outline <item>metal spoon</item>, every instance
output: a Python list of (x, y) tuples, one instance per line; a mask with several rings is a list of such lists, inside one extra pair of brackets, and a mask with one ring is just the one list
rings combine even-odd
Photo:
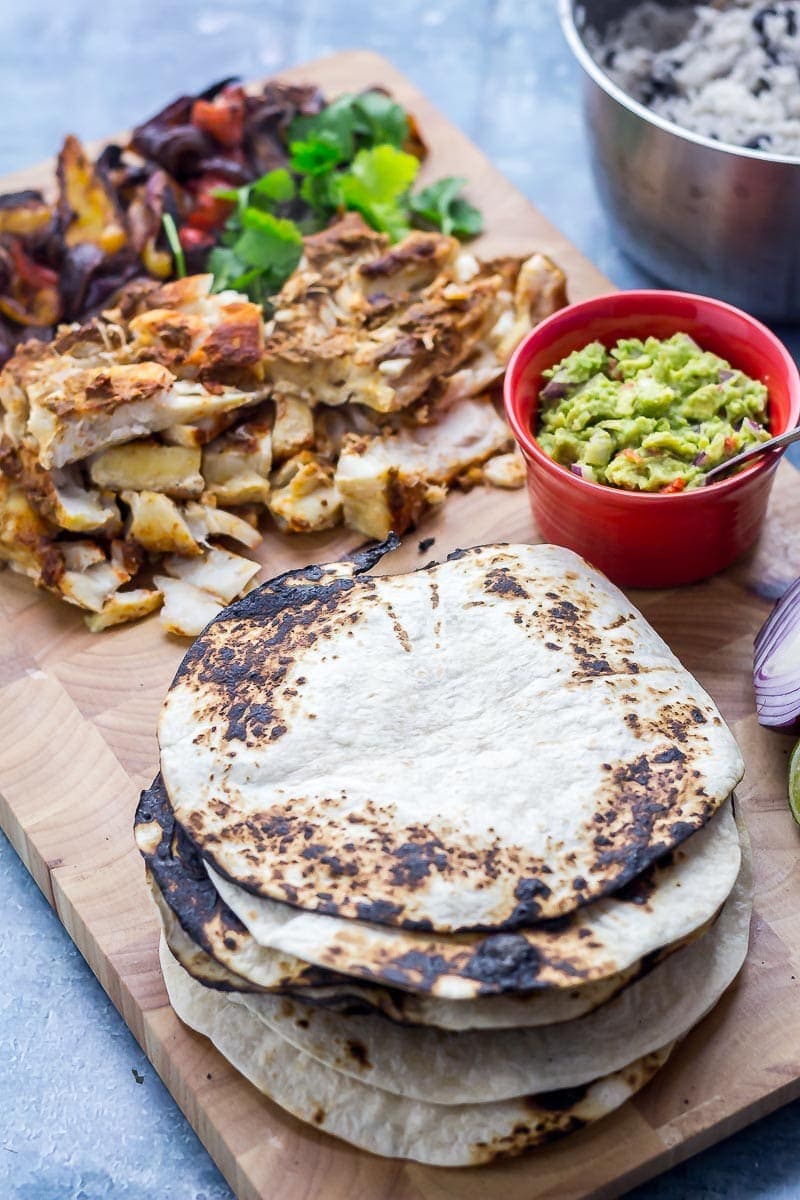
[(706, 472), (704, 478), (702, 486), (706, 486), (717, 481), (725, 474), (743, 464), (759, 457), (772, 450), (782, 448), (800, 440), (800, 426), (798, 426), (764, 442), (752, 447)]

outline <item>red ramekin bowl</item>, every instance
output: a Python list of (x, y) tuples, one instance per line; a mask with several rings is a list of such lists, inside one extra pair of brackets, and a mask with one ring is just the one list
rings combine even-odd
[(532, 330), (513, 355), (505, 376), (504, 395), (507, 417), (526, 462), (529, 499), (537, 526), (546, 540), (572, 549), (605, 572), (618, 585), (637, 587), (668, 587), (696, 581), (721, 571), (752, 545), (760, 530), (781, 451), (774, 451), (738, 473), (715, 484), (675, 494), (633, 492), (587, 481), (552, 460), (540, 447), (534, 434), (542, 372), (595, 339), (610, 347), (621, 337), (666, 338), (679, 331), (691, 335), (702, 348), (716, 353), (768, 387), (770, 431), (774, 436), (796, 426), (800, 417), (800, 373), (781, 341), (757, 320), (728, 304), (701, 296), (661, 290), (636, 290), (599, 296), (561, 309)]

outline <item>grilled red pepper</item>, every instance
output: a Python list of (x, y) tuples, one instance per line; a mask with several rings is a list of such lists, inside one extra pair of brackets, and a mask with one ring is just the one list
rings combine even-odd
[(179, 229), (178, 234), (179, 240), (183, 248), (188, 251), (194, 249), (209, 249), (215, 245), (215, 239), (211, 234), (201, 229), (188, 225), (184, 225)]
[(193, 207), (185, 222), (190, 226), (208, 232), (213, 232), (221, 228), (234, 208), (233, 202), (222, 199), (214, 194), (216, 190), (230, 188), (230, 183), (222, 177), (212, 174), (205, 174), (189, 186), (194, 198)]
[(191, 120), (194, 125), (211, 135), (218, 143), (227, 148), (233, 148), (241, 144), (244, 130), (245, 104), (245, 94), (243, 88), (237, 85), (232, 85), (225, 88), (211, 101), (199, 99), (194, 102), (191, 112)]
[(9, 294), (0, 295), (0, 312), (22, 325), (47, 326), (55, 324), (61, 317), (61, 301), (58, 288), (58, 276), (53, 270), (37, 263), (25, 253), (20, 242), (10, 237), (5, 244), (13, 267), (9, 274)]

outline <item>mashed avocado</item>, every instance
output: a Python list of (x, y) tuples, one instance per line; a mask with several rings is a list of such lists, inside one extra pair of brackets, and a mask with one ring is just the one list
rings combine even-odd
[(620, 339), (609, 352), (599, 341), (571, 354), (543, 374), (548, 381), (540, 393), (537, 441), (547, 454), (586, 479), (630, 490), (677, 492), (701, 485), (704, 472), (752, 445), (768, 439), (767, 388), (760, 382), (752, 379), (715, 354), (702, 350), (690, 336), (679, 332), (668, 339)]

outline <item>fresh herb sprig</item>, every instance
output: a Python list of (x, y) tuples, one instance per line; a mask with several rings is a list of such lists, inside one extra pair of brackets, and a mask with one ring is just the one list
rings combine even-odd
[(277, 168), (253, 183), (237, 189), (218, 189), (214, 195), (230, 202), (235, 206), (224, 227), (218, 246), (210, 251), (207, 266), (214, 276), (214, 291), (230, 288), (244, 292), (253, 300), (263, 304), (277, 291), (297, 266), (302, 255), (302, 231), (294, 221), (281, 214), (281, 209), (296, 199), (297, 189), (295, 180), (286, 168)]
[(418, 222), (439, 228), (446, 234), (465, 239), (477, 236), (482, 230), (483, 225), (481, 212), (466, 201), (460, 193), (467, 182), (465, 178), (451, 176), (442, 179), (409, 198), (409, 208)]
[(277, 168), (253, 183), (234, 189), (216, 189), (214, 195), (233, 204), (218, 244), (210, 253), (207, 266), (214, 276), (214, 290), (233, 288), (266, 305), (296, 268), (302, 255), (303, 235), (324, 227), (334, 216), (346, 210), (359, 211), (370, 226), (387, 234), (393, 243), (407, 235), (413, 226), (439, 229), (462, 239), (476, 236), (482, 229), (481, 213), (460, 195), (466, 180), (449, 176), (413, 195), (411, 189), (419, 171), (419, 159), (405, 148), (411, 144), (409, 118), (401, 106), (380, 91), (338, 97), (316, 116), (297, 116), (288, 129), (289, 168)]
[(175, 272), (178, 278), (184, 278), (187, 274), (185, 255), (173, 216), (165, 212), (162, 217), (162, 223), (167, 241), (173, 257)]

